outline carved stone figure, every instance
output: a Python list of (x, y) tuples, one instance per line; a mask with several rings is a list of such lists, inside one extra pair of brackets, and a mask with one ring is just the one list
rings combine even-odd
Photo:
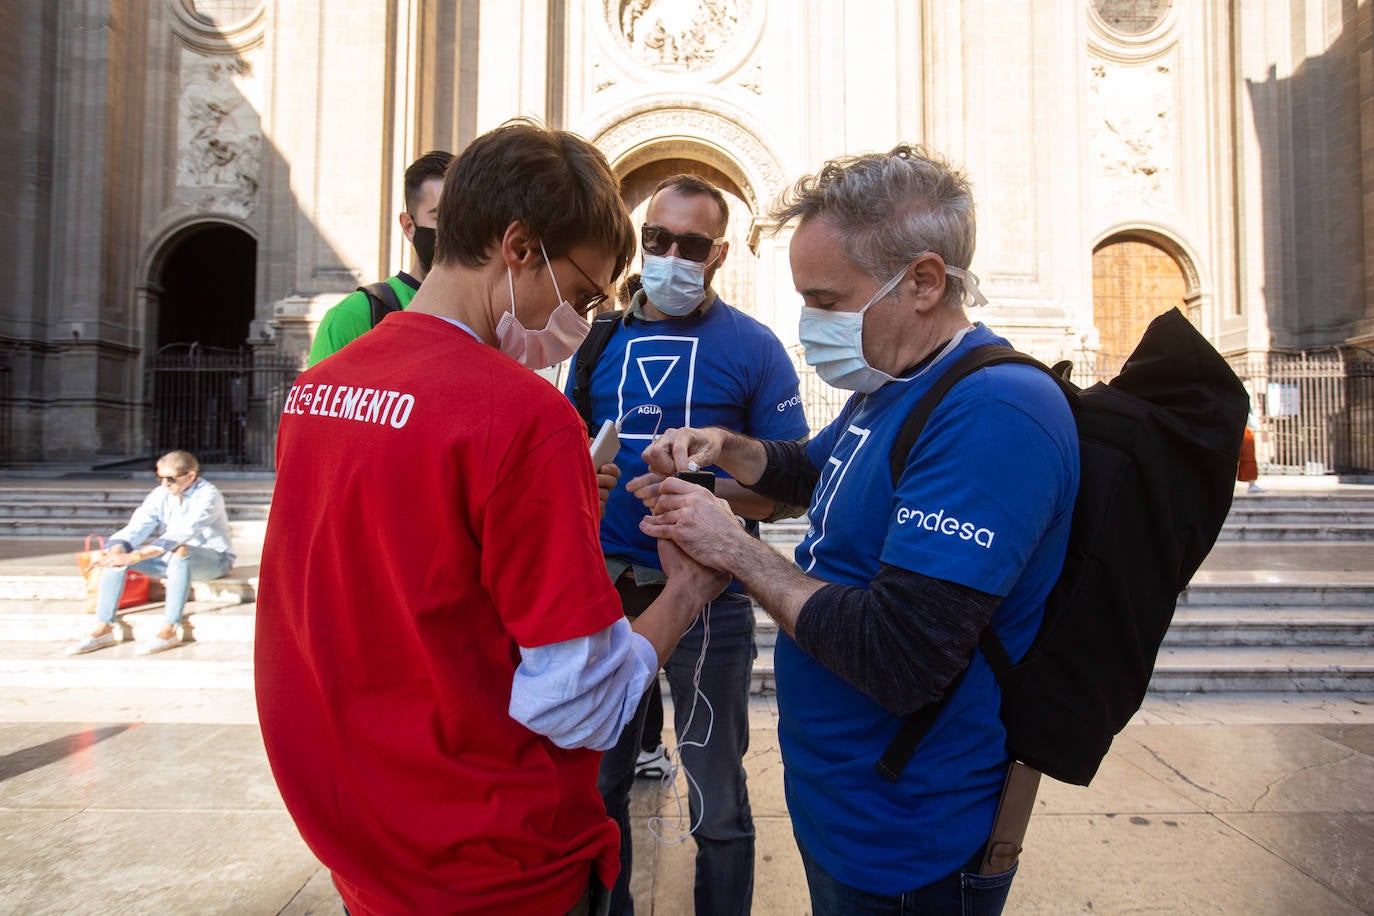
[(183, 88), (179, 103), (177, 174), (178, 199), (201, 210), (221, 212), (246, 219), (254, 211), (257, 197), (261, 141), (260, 116), (246, 96), (244, 85), (253, 79), (251, 65), (243, 57), (205, 57), (186, 50), (182, 60)]
[(632, 56), (651, 67), (678, 70), (697, 70), (713, 62), (739, 32), (741, 23), (750, 15), (754, 0), (616, 0), (619, 9), (608, 9), (609, 21), (618, 25), (622, 37)]

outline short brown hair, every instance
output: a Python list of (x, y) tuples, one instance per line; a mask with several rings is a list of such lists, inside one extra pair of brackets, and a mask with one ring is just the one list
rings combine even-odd
[(578, 243), (603, 247), (615, 256), (614, 282), (634, 258), (636, 242), (633, 226), (620, 194), (619, 181), (603, 155), (589, 141), (567, 131), (552, 130), (526, 119), (515, 119), (475, 139), (448, 169), (437, 220), (435, 263), (441, 265), (455, 261), (470, 268), (484, 265), (511, 222), (520, 221), (541, 241), (549, 257), (559, 256)]
[(701, 195), (711, 197), (715, 202), (721, 214), (718, 236), (723, 236), (728, 226), (729, 212), (728, 204), (722, 191), (714, 185), (698, 176), (687, 173), (680, 173), (664, 179), (655, 188), (651, 198), (664, 190), (672, 190), (684, 195)]

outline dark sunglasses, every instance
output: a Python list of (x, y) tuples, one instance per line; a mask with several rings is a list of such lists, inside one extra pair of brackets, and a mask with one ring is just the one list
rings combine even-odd
[(713, 239), (698, 235), (677, 235), (661, 228), (644, 225), (641, 231), (642, 248), (645, 253), (657, 256), (665, 256), (674, 244), (677, 244), (679, 255), (684, 259), (699, 262), (706, 261), (714, 247), (725, 242), (725, 237)]
[(160, 482), (165, 483), (173, 483), (190, 472), (183, 472), (183, 473), (171, 476), (157, 475)]

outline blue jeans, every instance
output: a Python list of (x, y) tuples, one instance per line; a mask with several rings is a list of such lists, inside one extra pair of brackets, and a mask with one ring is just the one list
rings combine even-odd
[(101, 623), (110, 624), (114, 622), (118, 603), (123, 591), (128, 568), (152, 577), (166, 580), (164, 619), (164, 625), (175, 625), (180, 622), (193, 580), (205, 580), (217, 578), (226, 574), (233, 564), (230, 555), (205, 548), (187, 545), (188, 555), (184, 558), (168, 552), (140, 561), (128, 567), (108, 567), (103, 570), (97, 594), (96, 617)]
[[(690, 823), (701, 822), (692, 836), (696, 843), (695, 902), (696, 914), (747, 914), (751, 911), (754, 879), (755, 835), (742, 760), (749, 744), (748, 697), (753, 661), (755, 657), (753, 607), (746, 596), (726, 593), (709, 605), (710, 634), (699, 687), (712, 706), (714, 718), (700, 699), (688, 733), (684, 734), (693, 706), (693, 679), (705, 632), (701, 617), (683, 636), (665, 667), (674, 703), (675, 730), (682, 750), (680, 759), (701, 792), (689, 791)], [(628, 888), (633, 866), (633, 839), (630, 828), (629, 800), (647, 707), (647, 693), (633, 720), (626, 727), (615, 747), (603, 756), (598, 783), (609, 816), (618, 823), (621, 833), (621, 872), (611, 896), (611, 915), (633, 916), (634, 906)], [(706, 742), (703, 748), (687, 746), (683, 742)]]
[(797, 840), (810, 891), (813, 916), (907, 916), (911, 914), (949, 914), (953, 916), (996, 916), (1002, 912), (1018, 866), (1013, 866), (1008, 872), (986, 876), (978, 874), (984, 852), (982, 848), (963, 866), (947, 876), (925, 886), (894, 896), (870, 893), (842, 883), (826, 872)]

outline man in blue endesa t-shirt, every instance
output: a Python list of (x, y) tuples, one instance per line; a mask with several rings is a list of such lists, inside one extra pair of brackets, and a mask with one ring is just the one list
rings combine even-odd
[[(700, 561), (735, 575), (781, 626), (775, 660), (787, 799), (816, 914), (1000, 912), (1015, 872), (980, 873), (1000, 791), (1009, 767), (994, 675), (975, 646), (989, 621), (1013, 660), (1025, 654), (1038, 628), (1047, 596), (1062, 568), (1079, 476), (1078, 442), (1072, 412), (1054, 382), (1034, 367), (1009, 364), (983, 368), (956, 384), (931, 416), (894, 489), (889, 460), (897, 430), (924, 393), (965, 351), (1004, 340), (965, 316), (965, 298), (982, 299), (970, 272), (975, 236), (971, 191), (962, 174), (926, 152), (903, 145), (889, 152), (837, 160), (798, 184), (773, 214), (780, 224), (800, 220), (789, 249), (794, 283), (805, 300), (799, 333), (809, 361), (829, 384), (858, 392), (837, 420), (806, 444), (761, 441), (717, 428), (673, 430), (645, 452), (650, 467), (661, 474), (690, 463), (719, 465), (748, 487), (785, 502), (809, 501), (810, 528), (790, 566), (767, 548), (748, 541), (719, 507), (679, 481), (665, 482), (646, 532), (673, 539)], [(964, 669), (966, 673), (899, 778), (890, 782), (874, 768), (907, 715), (939, 699)]]
[[(709, 282), (728, 255), (728, 206), (720, 190), (696, 176), (681, 174), (662, 180), (651, 196), (641, 233), (643, 254), (642, 285), (593, 368), (589, 386), (593, 427), (608, 419), (621, 421), (616, 462), (626, 486), (611, 491), (600, 530), (608, 570), (628, 615), (634, 616), (656, 596), (665, 581), (654, 539), (640, 531), (640, 523), (656, 500), (661, 478), (651, 473), (640, 455), (658, 433), (671, 427), (715, 425), (756, 437), (800, 442), (808, 433), (794, 368), (780, 342), (768, 328), (718, 299)], [(684, 635), (666, 666), (682, 763), (689, 774), (689, 824), (697, 849), (694, 898), (698, 914), (749, 914), (752, 904), (755, 840), (742, 757), (748, 749), (748, 695), (755, 649), (752, 604), (735, 581)], [(633, 857), (628, 804), (648, 706), (643, 704), (615, 747), (604, 755), (598, 780), (608, 813), (621, 827), (621, 872), (610, 901), (613, 916), (635, 912), (628, 889)], [(715, 490), (756, 534), (757, 520), (800, 514), (801, 508), (756, 495), (718, 472)], [(567, 390), (571, 396), (576, 363)]]

